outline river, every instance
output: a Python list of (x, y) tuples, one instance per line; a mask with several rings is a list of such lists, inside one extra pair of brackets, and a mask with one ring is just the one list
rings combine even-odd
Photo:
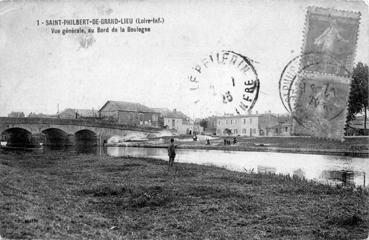
[[(230, 170), (247, 172), (284, 174), (292, 175), (328, 184), (336, 184), (347, 183), (368, 187), (369, 163), (369, 159), (343, 156), (290, 153), (262, 152), (211, 150), (189, 149), (177, 149), (176, 162), (201, 164), (208, 165), (213, 165), (226, 168)], [(155, 158), (164, 160), (168, 160), (167, 151), (165, 148), (112, 147), (100, 147), (62, 148), (58, 147), (54, 149), (45, 146), (39, 150), (46, 152), (51, 151), (72, 151), (80, 153), (115, 156), (115, 157), (126, 156)]]
[[(212, 150), (177, 149), (176, 161), (186, 163), (190, 163), (214, 165), (237, 171), (260, 172), (265, 173), (265, 172), (295, 175), (309, 179), (325, 183), (337, 183), (348, 182), (363, 186), (364, 182), (367, 187), (367, 177), (369, 174), (369, 159), (339, 156), (305, 154), (266, 152), (250, 152), (234, 151)], [(128, 156), (156, 158), (166, 160), (168, 159), (167, 150), (162, 148), (147, 148), (125, 147), (109, 147), (104, 150), (105, 154), (112, 156)]]

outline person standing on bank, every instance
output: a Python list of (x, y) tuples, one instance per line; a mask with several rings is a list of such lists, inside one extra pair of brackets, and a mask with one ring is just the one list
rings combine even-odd
[(173, 137), (170, 141), (171, 143), (168, 148), (168, 152), (169, 160), (168, 165), (168, 169), (169, 171), (172, 166), (173, 168), (174, 161), (176, 154), (175, 150), (176, 146), (175, 144), (174, 146), (174, 141)]

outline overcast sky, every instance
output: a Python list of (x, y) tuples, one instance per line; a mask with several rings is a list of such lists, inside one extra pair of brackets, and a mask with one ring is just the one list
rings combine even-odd
[[(253, 110), (261, 112), (270, 110), (277, 113), (285, 112), (278, 93), (278, 80), (283, 67), (294, 57), (300, 53), (302, 46), (306, 7), (311, 5), (358, 11), (362, 13), (355, 62), (369, 63), (369, 26), (368, 7), (365, 3), (356, 1), (267, 1), (259, 0), (249, 1), (227, 0), (205, 1), (186, 0), (164, 1), (145, 1), (136, 1), (33, 1), (0, 2), (0, 116), (6, 116), (10, 111), (37, 112), (56, 114), (58, 103), (61, 110), (68, 107), (77, 108), (99, 109), (107, 100), (129, 101), (142, 103), (150, 107), (161, 107), (176, 108), (184, 111), (192, 117), (198, 114), (190, 112), (193, 99), (186, 84), (194, 66), (209, 54), (223, 49), (235, 51), (257, 61), (254, 65), (259, 75), (261, 85), (259, 98)], [(125, 18), (123, 17), (140, 18), (160, 17), (165, 19), (164, 24), (150, 25), (151, 33), (96, 33), (89, 37), (91, 45), (83, 41), (79, 34), (53, 35), (49, 26), (37, 26), (37, 20), (89, 18)]]

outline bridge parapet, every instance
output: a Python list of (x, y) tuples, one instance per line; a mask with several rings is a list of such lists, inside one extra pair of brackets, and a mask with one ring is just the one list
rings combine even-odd
[(114, 123), (96, 119), (97, 120), (73, 119), (47, 118), (20, 118), (4, 117), (0, 117), (0, 124), (35, 124), (66, 125), (72, 125), (90, 127), (106, 128), (111, 129), (128, 130), (146, 132), (153, 132), (161, 130), (159, 128), (134, 126)]

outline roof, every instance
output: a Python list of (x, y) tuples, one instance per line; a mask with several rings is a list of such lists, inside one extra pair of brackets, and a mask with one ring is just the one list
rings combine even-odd
[(168, 118), (186, 119), (190, 118), (184, 114), (180, 111), (175, 110), (173, 111), (172, 111), (167, 108), (153, 108), (158, 112), (160, 112), (163, 117)]
[(288, 126), (292, 126), (292, 122), (285, 122), (281, 123), (281, 122), (277, 124), (272, 126), (268, 126), (266, 127), (267, 129), (274, 128), (284, 127)]
[(139, 103), (128, 102), (122, 101), (113, 101), (109, 100), (103, 105), (99, 111), (101, 111), (105, 106), (109, 104), (118, 111), (126, 111), (143, 112), (157, 112), (157, 111)]
[(239, 118), (243, 118), (254, 117), (269, 116), (269, 115), (273, 117), (277, 117), (274, 114), (270, 113), (265, 113), (261, 114), (252, 114), (242, 115), (238, 115), (216, 116), (217, 119), (222, 119)]
[(80, 114), (78, 115), (87, 116), (95, 116), (93, 115), (97, 113), (97, 111), (96, 110), (86, 109), (76, 109), (69, 108), (65, 109), (61, 112), (59, 113), (61, 114), (69, 112), (76, 113)]
[(183, 113), (178, 111), (174, 112), (170, 111), (172, 112), (169, 112), (163, 115), (164, 117), (169, 118), (174, 118), (185, 119), (189, 118)]
[(169, 112), (171, 111), (167, 108), (153, 108), (154, 111), (158, 112), (163, 115), (168, 112)]
[(286, 115), (286, 114), (284, 115), (278, 115), (278, 122), (280, 123), (291, 122), (292, 120), (292, 119), (290, 115)]

